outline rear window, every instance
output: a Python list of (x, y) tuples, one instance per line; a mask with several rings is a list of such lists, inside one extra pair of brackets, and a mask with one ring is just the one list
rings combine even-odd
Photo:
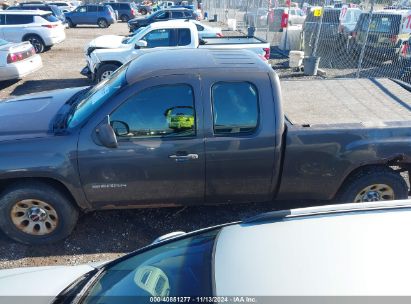
[(369, 24), (369, 15), (364, 15), (364, 20), (362, 23), (361, 30), (366, 32), (368, 25), (370, 26), (370, 32), (389, 33), (398, 33), (401, 21), (401, 16), (397, 15), (383, 15), (385, 16), (379, 15), (373, 15), (371, 23)]
[(41, 15), (40, 17), (44, 19), (49, 22), (55, 22), (59, 21), (56, 17), (51, 14), (46, 14), (48, 15)]
[[(340, 12), (342, 12), (339, 10), (325, 10), (323, 18), (323, 23), (339, 23)], [(319, 22), (321, 18), (320, 16), (316, 17), (315, 15), (314, 17), (314, 11), (310, 11), (306, 18), (306, 22)]]
[(13, 25), (28, 24), (33, 22), (33, 16), (31, 15), (7, 15), (6, 18), (6, 25)]

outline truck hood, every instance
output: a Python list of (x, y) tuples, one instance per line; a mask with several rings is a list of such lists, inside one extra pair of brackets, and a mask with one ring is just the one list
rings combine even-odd
[(71, 283), (84, 274), (94, 269), (94, 267), (87, 265), (81, 265), (77, 266), (58, 266), (36, 267), (21, 268), (0, 270), (0, 297), (16, 296), (21, 297), (23, 301), (25, 297), (34, 297), (31, 299), (36, 300), (35, 303), (48, 303)]
[(125, 37), (124, 36), (110, 35), (105, 35), (98, 37), (90, 42), (88, 46), (90, 48), (118, 48), (123, 46), (122, 41), (123, 41)]
[(0, 105), (0, 140), (17, 139), (38, 137), (46, 134), (50, 129), (50, 123), (66, 101), (77, 92), (85, 87), (73, 88), (57, 90), (25, 95), (17, 97), (1, 100)]

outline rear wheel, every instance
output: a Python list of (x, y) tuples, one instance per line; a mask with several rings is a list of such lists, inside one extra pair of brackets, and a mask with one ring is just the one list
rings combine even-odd
[(119, 65), (115, 64), (104, 64), (97, 70), (96, 77), (97, 82), (99, 82), (106, 79), (111, 76), (114, 72), (116, 70), (119, 68)]
[(78, 212), (70, 200), (61, 192), (54, 187), (44, 183), (38, 182), (24, 182), (13, 185), (5, 191), (0, 199), (0, 228), (6, 235), (13, 239), (22, 243), (35, 245), (48, 244), (58, 241), (68, 236), (75, 226), (78, 218)]
[(348, 179), (344, 184), (340, 192), (338, 200), (343, 203), (349, 203), (353, 202), (357, 203), (390, 200), (408, 199), (408, 187), (403, 177), (398, 173), (388, 167), (372, 167), (360, 171), (348, 178)]
[(146, 15), (147, 14), (147, 10), (144, 8), (140, 10), (140, 12), (142, 15)]
[(45, 51), (45, 45), (43, 41), (39, 36), (35, 35), (29, 35), (24, 38), (24, 41), (29, 41), (32, 45), (37, 53), (41, 53)]
[(108, 23), (107, 20), (103, 19), (99, 19), (97, 23), (97, 25), (101, 28), (106, 28), (108, 27)]
[(120, 18), (122, 22), (128, 22), (129, 18), (127, 15), (122, 15)]

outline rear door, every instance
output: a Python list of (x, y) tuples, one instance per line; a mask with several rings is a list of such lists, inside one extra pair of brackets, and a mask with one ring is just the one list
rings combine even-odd
[(158, 29), (150, 32), (145, 35), (141, 40), (143, 40), (147, 42), (147, 48), (166, 48), (173, 47), (177, 45), (176, 34), (176, 30), (174, 29)]
[(86, 20), (86, 24), (97, 24), (98, 16), (98, 6), (94, 5), (88, 5), (87, 8)]
[[(275, 133), (274, 104), (271, 90), (267, 90), (267, 84), (270, 80), (267, 74), (247, 72), (247, 78), (242, 75), (231, 75), (234, 73), (213, 73), (203, 76), (204, 91), (205, 119), (206, 124), (205, 131), (206, 173), (206, 203), (247, 202), (270, 201), (274, 191), (272, 187), (273, 172), (280, 168), (274, 168), (275, 146)], [(243, 79), (253, 79), (252, 83)]]

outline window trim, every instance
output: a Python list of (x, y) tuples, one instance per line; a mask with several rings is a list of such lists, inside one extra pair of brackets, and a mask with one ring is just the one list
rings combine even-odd
[[(258, 87), (257, 85), (249, 81), (219, 81), (212, 83), (212, 84), (210, 88), (211, 92), (210, 96), (211, 98), (211, 106), (212, 114), (211, 118), (212, 120), (213, 136), (216, 137), (245, 137), (256, 134), (258, 131), (260, 127), (261, 112), (260, 109), (260, 96), (259, 92)], [(220, 84), (222, 83), (227, 84), (231, 84), (246, 83), (251, 85), (252, 86), (256, 89), (257, 96), (257, 122), (255, 128), (252, 130), (247, 132), (229, 133), (216, 133), (215, 126), (215, 116), (214, 89), (215, 85)]]
[(157, 136), (159, 135), (153, 136), (116, 136), (119, 143), (120, 142), (127, 142), (138, 139), (141, 140), (150, 140), (154, 139), (159, 140), (157, 139), (164, 140), (180, 140), (196, 138), (198, 134), (198, 124), (197, 117), (196, 102), (195, 91), (193, 85), (186, 83), (175, 83), (171, 84), (161, 84), (147, 87), (137, 92), (128, 98), (109, 113), (110, 120), (111, 122), (111, 115), (115, 112), (128, 101), (130, 100), (139, 94), (147, 90), (158, 87), (183, 86), (181, 85), (188, 86), (192, 91), (192, 98), (194, 114), (194, 130), (193, 134), (181, 136)]

